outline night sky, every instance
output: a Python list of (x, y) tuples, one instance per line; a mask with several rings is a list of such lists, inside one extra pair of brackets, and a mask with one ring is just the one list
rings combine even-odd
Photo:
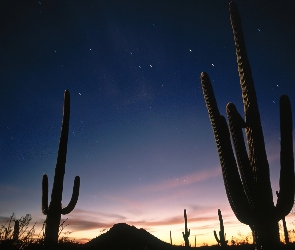
[[(41, 212), (41, 183), (44, 172), (48, 175), (50, 197), (54, 174), (62, 117), (63, 91), (69, 89), (71, 96), (71, 113), (67, 160), (62, 204), (66, 206), (70, 199), (75, 175), (79, 175), (81, 179), (80, 196), (74, 212), (61, 218), (69, 218), (66, 230), (73, 231), (72, 236), (83, 243), (95, 237), (116, 223), (123, 222), (147, 230), (162, 240), (169, 242), (169, 231), (172, 230), (173, 244), (183, 243), (182, 232), (184, 228), (183, 209), (187, 210), (188, 226), (191, 230), (190, 242), (194, 245), (194, 235), (198, 245), (205, 243), (215, 244), (213, 230), (219, 230), (217, 208), (222, 211), (227, 239), (237, 235), (238, 231), (246, 234), (250, 231), (249, 227), (238, 222), (230, 207), (226, 196), (216, 147), (200, 84), (200, 73), (205, 70), (210, 76), (220, 110), (224, 115), (227, 102), (234, 102), (241, 113), (243, 112), (233, 38), (229, 19), (228, 0), (164, 0), (158, 1), (70, 0), (3, 0), (0, 4), (0, 87), (0, 221), (2, 225), (14, 211), (17, 217), (30, 213), (39, 230), (45, 217)], [(294, 50), (295, 38), (295, 4), (294, 0), (274, 1), (244, 1), (237, 1), (240, 11), (246, 44), (256, 89), (270, 168), (273, 193), (278, 190), (279, 172), (279, 97), (283, 94), (289, 94), (295, 118)], [(295, 215), (288, 215), (287, 225), (291, 230)]]

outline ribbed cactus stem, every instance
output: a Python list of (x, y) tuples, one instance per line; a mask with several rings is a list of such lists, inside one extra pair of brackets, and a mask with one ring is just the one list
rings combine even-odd
[(222, 217), (221, 211), (222, 210), (218, 209), (218, 215), (220, 224), (219, 239), (216, 232), (214, 229), (214, 234), (215, 238), (219, 245), (223, 247), (226, 246), (227, 246), (228, 241), (226, 239), (225, 241), (226, 235), (224, 232), (223, 218)]
[(46, 246), (54, 246), (58, 241), (59, 225), (61, 217), (61, 214), (67, 214), (71, 212), (74, 208), (77, 202), (79, 194), (80, 180), (79, 176), (75, 177), (72, 196), (70, 201), (67, 207), (63, 208), (61, 203), (62, 201), (63, 183), (65, 171), (67, 148), (69, 126), (70, 110), (70, 96), (69, 91), (66, 90), (64, 94), (63, 117), (62, 122), (62, 126), (59, 145), (57, 161), (55, 171), (54, 179), (51, 196), (51, 201), (48, 207), (48, 178), (46, 174), (43, 175), (42, 182), (42, 210), (43, 214), (47, 215), (45, 223), (45, 237), (44, 241)]
[[(246, 50), (239, 12), (235, 3), (231, 2), (229, 5), (231, 23), (234, 37), (242, 97), (244, 108), (244, 119), (238, 112), (234, 104), (230, 103), (226, 105), (226, 110), (228, 121), (228, 126), (224, 117), (220, 114), (209, 77), (205, 72), (201, 72), (201, 82), (205, 101), (208, 111), (215, 139), (220, 160), (225, 188), (230, 205), (238, 220), (243, 223), (249, 225), (252, 231), (256, 249), (271, 249), (279, 246), (279, 234), (278, 221), (287, 215), (292, 208), (294, 200), (294, 170), (292, 113), (289, 98), (285, 95), (281, 96), (280, 101), (280, 128), (281, 132), (280, 139), (281, 144), (280, 161), (281, 165), (279, 186), (280, 190), (276, 206), (274, 204), (270, 179), (269, 166), (266, 153), (255, 89), (250, 66)], [(245, 145), (243, 130), (245, 131), (247, 145)]]
[(182, 232), (185, 243), (185, 247), (189, 247), (189, 243), (190, 229), (188, 231), (187, 224), (187, 218), (186, 209), (184, 209), (184, 213), (185, 227), (185, 232)]

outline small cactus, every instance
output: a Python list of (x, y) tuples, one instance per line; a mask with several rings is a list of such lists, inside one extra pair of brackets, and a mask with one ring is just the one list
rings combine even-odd
[(185, 243), (185, 247), (189, 247), (189, 243), (190, 229), (188, 231), (187, 226), (187, 220), (186, 209), (184, 209), (184, 213), (185, 225), (185, 232), (182, 232)]
[(223, 247), (227, 246), (228, 241), (226, 239), (225, 241), (226, 235), (224, 232), (223, 218), (222, 217), (221, 211), (222, 210), (218, 209), (218, 213), (220, 225), (219, 238), (219, 240), (216, 232), (214, 229), (214, 234), (215, 238), (218, 243), (218, 245)]
[(67, 152), (68, 133), (69, 129), (70, 107), (70, 96), (69, 91), (66, 90), (64, 93), (64, 97), (63, 116), (61, 133), (59, 145), (58, 154), (53, 185), (51, 196), (51, 201), (48, 207), (48, 178), (46, 174), (43, 175), (42, 184), (42, 211), (44, 215), (47, 215), (45, 223), (45, 236), (44, 240), (46, 245), (51, 247), (57, 244), (58, 240), (59, 224), (60, 224), (61, 214), (65, 215), (71, 212), (74, 208), (77, 202), (79, 194), (80, 181), (80, 177), (78, 176), (75, 177), (72, 196), (68, 206), (63, 208), (61, 203), (62, 199), (63, 186), (63, 182), (65, 171), (66, 156)]
[(18, 241), (19, 235), (19, 221), (17, 220), (15, 220), (14, 227), (13, 235), (13, 239), (14, 241)]

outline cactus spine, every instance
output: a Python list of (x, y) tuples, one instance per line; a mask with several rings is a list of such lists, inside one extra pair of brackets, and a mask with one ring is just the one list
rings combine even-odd
[(58, 154), (52, 191), (50, 204), (48, 207), (48, 178), (46, 174), (43, 175), (42, 184), (42, 211), (44, 215), (47, 215), (45, 223), (45, 237), (44, 241), (46, 246), (54, 246), (58, 241), (59, 225), (61, 217), (61, 214), (65, 215), (71, 212), (74, 208), (77, 202), (79, 194), (80, 180), (79, 176), (75, 177), (72, 196), (68, 206), (63, 208), (61, 203), (62, 199), (63, 186), (63, 182), (65, 171), (66, 156), (67, 152), (68, 133), (69, 129), (70, 107), (70, 96), (69, 91), (65, 90), (64, 95), (63, 116), (61, 133), (59, 145)]
[(214, 234), (215, 238), (218, 243), (218, 245), (222, 246), (223, 247), (227, 246), (228, 241), (226, 239), (225, 241), (226, 235), (224, 232), (223, 218), (222, 217), (221, 211), (222, 210), (218, 209), (218, 214), (220, 225), (219, 238), (219, 240), (216, 232), (214, 229)]
[[(232, 2), (229, 4), (231, 24), (233, 30), (242, 95), (244, 106), (245, 121), (237, 111), (235, 105), (231, 103), (227, 104), (226, 109), (229, 125), (229, 129), (224, 117), (219, 112), (211, 83), (208, 75), (203, 71), (201, 75), (201, 80), (205, 102), (207, 107), (217, 147), (221, 165), (224, 183), (228, 199), (232, 209), (239, 221), (250, 226), (257, 249), (270, 249), (279, 244), (279, 234), (278, 221), (289, 213), (293, 205), (294, 191), (294, 168), (291, 106), (289, 99), (286, 95), (281, 96), (280, 101), (280, 109), (281, 149), (280, 156), (281, 160), (280, 177), (280, 194), (278, 198), (276, 206), (274, 205), (269, 173), (269, 167), (267, 159), (255, 90), (250, 67), (247, 56), (243, 35), (239, 13), (236, 4)], [(248, 153), (244, 143), (242, 129), (245, 129), (246, 136), (248, 147)], [(234, 156), (230, 136), (231, 135), (236, 157)]]
[(185, 227), (185, 232), (182, 232), (185, 243), (185, 247), (189, 247), (189, 243), (190, 229), (188, 231), (187, 226), (187, 220), (186, 209), (184, 209), (184, 213)]

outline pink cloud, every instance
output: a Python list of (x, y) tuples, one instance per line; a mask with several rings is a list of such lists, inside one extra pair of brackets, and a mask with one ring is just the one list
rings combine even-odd
[(90, 217), (98, 218), (102, 218), (100, 217), (106, 218), (117, 219), (121, 220), (125, 220), (126, 218), (127, 217), (118, 214), (110, 213), (105, 213), (97, 211), (93, 211), (85, 210), (77, 208), (71, 212), (71, 216), (77, 217), (78, 215), (79, 217), (83, 216), (83, 218), (92, 218)]
[(155, 192), (164, 190), (177, 188), (182, 186), (186, 186), (192, 184), (204, 181), (208, 179), (213, 178), (221, 174), (221, 170), (220, 167), (218, 167), (211, 170), (205, 170), (176, 178), (170, 179), (159, 183), (147, 185), (143, 189), (148, 192)]

